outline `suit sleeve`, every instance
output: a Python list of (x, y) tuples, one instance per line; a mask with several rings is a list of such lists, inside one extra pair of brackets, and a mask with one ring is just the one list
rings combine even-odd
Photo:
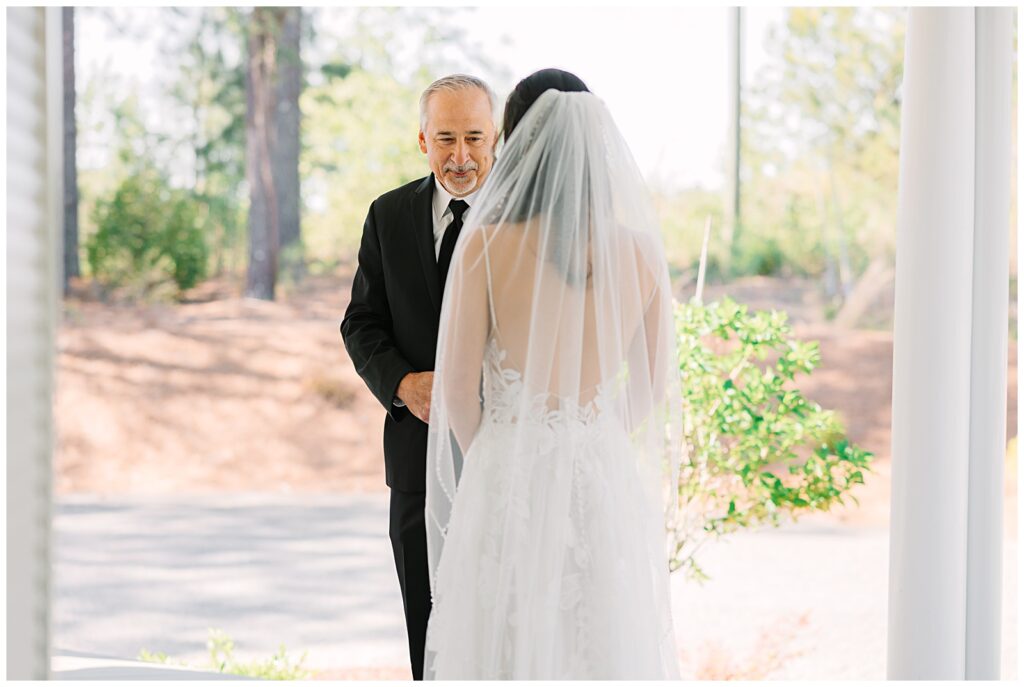
[(375, 201), (370, 207), (364, 226), (358, 257), (358, 266), (353, 280), (351, 298), (340, 327), (344, 343), (356, 370), (371, 391), (392, 417), (399, 421), (409, 414), (408, 408), (394, 404), (399, 383), (405, 375), (416, 370), (399, 351), (394, 341), (391, 314), (387, 299), (380, 243), (376, 222)]

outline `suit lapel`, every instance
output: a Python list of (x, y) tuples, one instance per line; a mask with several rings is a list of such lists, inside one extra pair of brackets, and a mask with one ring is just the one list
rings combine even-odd
[(410, 201), (415, 238), (419, 251), (420, 258), (427, 284), (428, 293), (438, 313), (440, 313), (442, 295), (439, 282), (440, 276), (434, 246), (432, 203), (432, 195), (434, 184), (434, 175), (430, 174), (415, 190)]

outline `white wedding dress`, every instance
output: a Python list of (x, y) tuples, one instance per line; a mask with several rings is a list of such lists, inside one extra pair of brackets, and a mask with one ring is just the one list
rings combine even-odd
[[(429, 672), (437, 679), (660, 679), (679, 678), (670, 614), (661, 510), (645, 498), (633, 468), (624, 458), (632, 454), (629, 438), (600, 412), (601, 395), (585, 407), (548, 408), (548, 398), (535, 398), (528, 419), (516, 415), (523, 386), (516, 369), (504, 366), (505, 355), (493, 337), (488, 342), (484, 372), (484, 415), (478, 435), (467, 453), (437, 579), (426, 645)], [(522, 422), (531, 425), (530, 438), (512, 451), (510, 440)]]
[[(426, 514), (433, 604), (427, 632), (424, 672), (426, 679), (679, 679), (678, 660), (670, 608), (666, 532), (666, 492), (673, 493), (679, 458), (678, 373), (667, 268), (661, 242), (636, 170), (602, 103), (592, 94), (547, 91), (536, 101), (506, 145), (459, 239), (443, 301), (428, 442)], [(630, 221), (624, 224), (615, 209), (625, 207)]]

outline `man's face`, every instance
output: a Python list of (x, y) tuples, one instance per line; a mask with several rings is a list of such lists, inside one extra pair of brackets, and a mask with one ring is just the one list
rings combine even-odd
[(466, 88), (453, 91), (440, 91), (432, 94), (427, 103), (425, 129), (419, 132), (420, 150), (427, 154), (430, 168), (446, 190), (454, 196), (461, 198), (477, 190), (483, 183), (493, 164), (497, 133), (493, 124), (491, 108), (487, 94), (479, 88)]

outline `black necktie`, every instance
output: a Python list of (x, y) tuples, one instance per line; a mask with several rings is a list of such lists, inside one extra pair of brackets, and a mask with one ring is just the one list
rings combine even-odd
[(441, 288), (443, 292), (446, 279), (456, 243), (463, 224), (462, 218), (469, 206), (464, 200), (452, 199), (448, 206), (453, 214), (453, 220), (446, 229), (443, 236), (439, 252), (438, 261)]

